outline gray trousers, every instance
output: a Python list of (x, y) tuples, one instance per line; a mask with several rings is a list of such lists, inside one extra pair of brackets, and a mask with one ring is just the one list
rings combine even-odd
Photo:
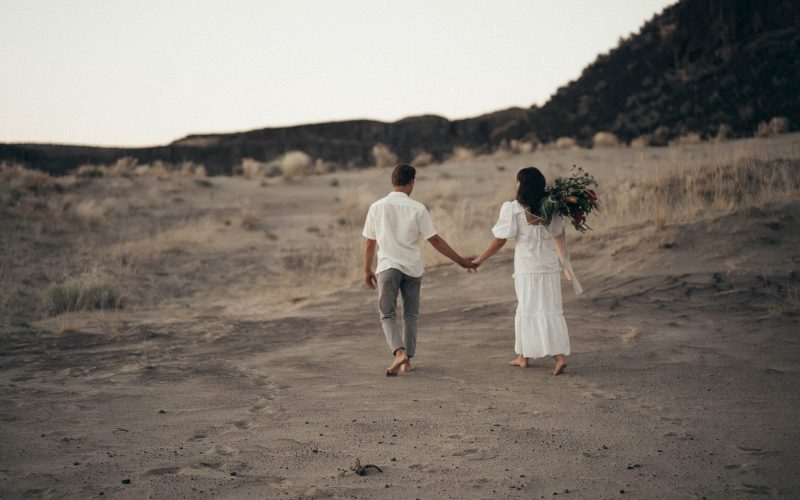
[[(411, 277), (396, 269), (391, 268), (379, 273), (377, 277), (379, 296), (379, 308), (382, 328), (388, 344), (394, 354), (398, 348), (404, 348), (408, 357), (412, 358), (415, 354), (420, 297), (421, 277)], [(398, 293), (402, 294), (403, 304), (403, 325), (402, 336), (396, 318), (396, 310)]]

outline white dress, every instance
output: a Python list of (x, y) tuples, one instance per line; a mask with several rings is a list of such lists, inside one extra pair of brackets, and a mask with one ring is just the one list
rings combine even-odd
[(548, 226), (528, 224), (523, 207), (516, 201), (503, 203), (499, 217), (492, 231), (496, 238), (516, 240), (514, 275), (516, 293), (518, 302), (515, 319), (515, 352), (529, 358), (536, 358), (560, 354), (570, 355), (570, 344), (566, 322), (563, 315), (560, 277), (561, 267), (554, 239), (564, 231), (564, 222), (562, 216), (556, 215)]

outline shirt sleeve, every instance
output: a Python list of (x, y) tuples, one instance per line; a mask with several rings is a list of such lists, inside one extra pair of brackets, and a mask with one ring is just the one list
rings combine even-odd
[(553, 236), (557, 236), (561, 235), (564, 231), (564, 218), (559, 214), (553, 215), (553, 217), (547, 229), (549, 233)]
[(362, 233), (364, 237), (369, 239), (376, 240), (376, 234), (373, 213), (372, 207), (370, 207), (366, 217), (365, 224)]
[(500, 239), (512, 239), (516, 237), (517, 231), (517, 226), (512, 202), (505, 202), (501, 207), (500, 213), (497, 221), (492, 230), (494, 237)]
[(426, 240), (436, 235), (437, 232), (432, 222), (432, 220), (427, 208), (423, 208), (419, 221), (419, 229), (421, 237)]

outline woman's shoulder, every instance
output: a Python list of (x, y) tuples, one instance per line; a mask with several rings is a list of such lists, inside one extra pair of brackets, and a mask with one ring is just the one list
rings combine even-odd
[(508, 210), (514, 213), (518, 213), (523, 211), (521, 206), (517, 200), (513, 200), (509, 201), (505, 201), (501, 206), (501, 210)]

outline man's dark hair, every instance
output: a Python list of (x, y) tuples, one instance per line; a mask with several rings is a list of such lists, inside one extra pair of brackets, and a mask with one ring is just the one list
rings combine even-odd
[(402, 163), (395, 166), (392, 173), (392, 186), (406, 186), (415, 180), (416, 170), (412, 165)]

